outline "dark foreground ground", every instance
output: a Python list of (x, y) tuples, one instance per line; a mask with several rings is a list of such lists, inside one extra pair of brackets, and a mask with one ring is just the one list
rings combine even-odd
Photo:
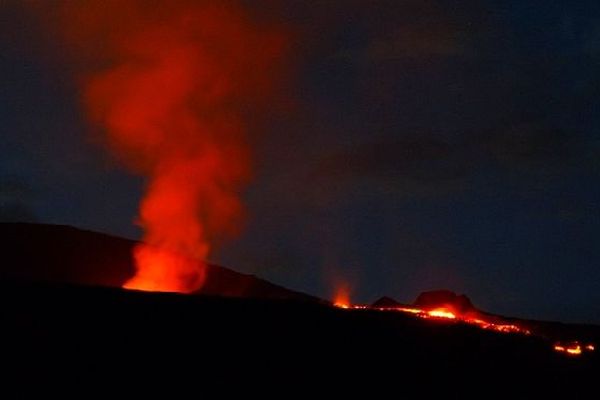
[[(341, 398), (434, 398), (600, 398), (600, 373), (599, 350), (576, 359), (552, 351), (552, 341), (579, 339), (600, 343), (600, 327), (537, 321), (514, 321), (538, 333), (530, 336), (497, 333), (447, 321), (425, 320), (398, 313), (363, 310), (346, 310), (332, 307), (327, 302), (224, 267), (209, 265), (206, 284), (194, 296), (127, 291), (118, 288), (135, 273), (130, 253), (136, 242), (64, 226), (29, 224), (0, 224), (0, 397), (7, 398), (24, 397), (8, 395), (15, 386), (19, 395), (28, 390), (39, 391), (47, 397), (58, 388), (86, 398), (105, 390), (110, 398), (131, 397), (132, 388), (136, 398), (149, 391), (172, 397), (182, 392), (193, 398), (219, 398), (228, 393), (241, 392), (244, 398), (266, 397)], [(207, 395), (215, 388), (217, 395)]]
[(299, 300), (258, 300), (137, 292), (108, 288), (5, 281), (0, 290), (2, 333), (0, 344), (3, 384), (21, 382), (24, 387), (72, 387), (76, 384), (89, 388), (115, 388), (125, 385), (142, 390), (171, 385), (174, 390), (203, 391), (206, 387), (265, 394), (274, 391), (284, 398), (309, 391), (317, 399), (324, 389), (346, 393), (356, 387), (369, 390), (370, 398), (380, 398), (376, 393), (387, 391), (390, 398), (426, 398), (441, 395), (445, 398), (496, 397), (505, 394), (513, 398), (573, 398), (591, 389), (591, 399), (598, 396), (599, 359), (597, 353), (576, 359), (557, 354), (541, 338), (491, 332), (460, 324), (425, 320), (399, 314), (362, 310), (346, 310)]

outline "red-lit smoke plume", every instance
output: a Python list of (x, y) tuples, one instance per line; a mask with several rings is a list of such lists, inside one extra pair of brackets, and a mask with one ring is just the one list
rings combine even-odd
[(77, 50), (93, 60), (96, 67), (83, 73), (82, 88), (85, 107), (90, 119), (105, 131), (107, 146), (132, 169), (148, 177), (147, 189), (139, 207), (139, 223), (145, 231), (143, 243), (135, 248), (136, 275), (123, 286), (146, 290), (189, 292), (198, 289), (204, 281), (206, 259), (213, 243), (237, 231), (242, 210), (239, 194), (250, 175), (250, 156), (248, 146), (246, 120), (268, 96), (275, 76), (274, 71), (284, 43), (282, 34), (264, 21), (260, 23), (235, 2), (225, 1), (103, 1), (67, 2), (61, 12), (64, 18), (66, 35)]

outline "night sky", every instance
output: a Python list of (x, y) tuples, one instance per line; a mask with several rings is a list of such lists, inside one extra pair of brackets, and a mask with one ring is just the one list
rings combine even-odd
[[(600, 323), (600, 36), (600, 4), (596, 1), (335, 1), (246, 2), (255, 14), (283, 23), (291, 33), (287, 76), (272, 113), (262, 123), (254, 145), (254, 179), (244, 194), (248, 217), (242, 235), (219, 249), (210, 260), (304, 292), (330, 298), (336, 285), (350, 285), (354, 302), (369, 302), (384, 294), (409, 303), (422, 290), (445, 288), (469, 295), (477, 306), (496, 313), (531, 318)], [(141, 237), (133, 221), (144, 186), (144, 178), (130, 174), (104, 150), (83, 116), (74, 70), (63, 47), (19, 1), (0, 1), (0, 220), (66, 224), (132, 238)]]

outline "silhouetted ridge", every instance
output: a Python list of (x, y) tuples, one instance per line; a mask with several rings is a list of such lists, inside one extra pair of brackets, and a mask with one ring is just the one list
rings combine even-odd
[[(32, 224), (28, 223), (0, 223), (0, 251), (2, 255), (2, 267), (0, 271), (0, 279), (18, 279), (99, 286), (121, 287), (134, 273), (134, 265), (131, 253), (136, 241), (61, 225)], [(219, 296), (285, 299), (294, 299), (310, 301), (321, 301), (316, 298), (305, 294), (287, 289), (251, 275), (244, 274), (216, 265), (208, 265), (207, 278), (205, 284), (198, 293)]]
[(390, 308), (399, 307), (403, 305), (394, 299), (386, 296), (384, 296), (375, 301), (372, 305), (372, 307), (377, 308)]

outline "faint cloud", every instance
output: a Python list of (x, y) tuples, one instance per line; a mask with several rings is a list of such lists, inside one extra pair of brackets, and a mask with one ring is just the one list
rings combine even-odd
[(398, 192), (405, 196), (424, 196), (441, 195), (464, 189), (471, 178), (482, 168), (490, 168), (498, 174), (513, 172), (511, 181), (528, 183), (533, 179), (539, 183), (546, 182), (546, 178), (567, 174), (579, 168), (593, 169), (594, 162), (589, 156), (590, 143), (587, 138), (576, 133), (535, 124), (525, 124), (500, 130), (480, 133), (464, 133), (447, 137), (431, 134), (416, 135), (400, 139), (383, 137), (351, 146), (323, 157), (305, 180), (313, 187), (318, 188), (319, 199), (335, 198), (335, 193), (343, 192), (353, 187), (371, 190), (375, 187), (390, 192)]

